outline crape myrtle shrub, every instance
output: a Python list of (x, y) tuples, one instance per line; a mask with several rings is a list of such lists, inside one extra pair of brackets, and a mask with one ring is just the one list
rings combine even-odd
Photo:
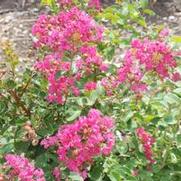
[(179, 46), (181, 41), (179, 36), (171, 36), (168, 29), (161, 26), (148, 26), (144, 19), (144, 14), (153, 15), (152, 11), (146, 8), (147, 0), (129, 1), (118, 1), (112, 6), (103, 9), (101, 3), (97, 0), (82, 1), (64, 0), (57, 1), (51, 0), (43, 0), (42, 4), (50, 7), (51, 11), (49, 15), (41, 14), (32, 27), (33, 46), (36, 50), (37, 60), (32, 67), (25, 68), (24, 72), (18, 72), (19, 59), (9, 42), (3, 42), (2, 50), (7, 68), (5, 72), (1, 67), (0, 94), (0, 180), (41, 181), (58, 181), (62, 180), (71, 181), (89, 180), (94, 181), (119, 181), (123, 180), (140, 181), (181, 180), (180, 169), (180, 143), (181, 139), (179, 123), (181, 114), (181, 94), (180, 55)]

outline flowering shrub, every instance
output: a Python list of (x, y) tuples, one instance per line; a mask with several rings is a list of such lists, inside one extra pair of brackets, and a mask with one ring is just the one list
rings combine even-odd
[[(37, 60), (33, 67), (29, 67), (20, 73), (16, 71), (20, 63), (18, 57), (9, 42), (4, 42), (2, 50), (8, 69), (0, 71), (0, 179), (31, 181), (37, 180), (58, 181), (62, 180), (69, 181), (85, 180), (96, 181), (116, 181), (125, 180), (136, 181), (179, 180), (180, 175), (180, 134), (179, 130), (181, 94), (180, 53), (178, 49), (178, 38), (170, 35), (168, 29), (150, 26), (149, 31), (143, 14), (153, 14), (151, 10), (146, 9), (146, 0), (132, 1), (118, 1), (112, 6), (103, 8), (102, 4), (96, 0), (83, 1), (65, 0), (58, 1), (50, 0), (43, 0), (42, 4), (50, 6), (51, 13), (41, 15), (32, 27), (33, 45), (37, 54)], [(33, 165), (27, 160), (35, 160)]]

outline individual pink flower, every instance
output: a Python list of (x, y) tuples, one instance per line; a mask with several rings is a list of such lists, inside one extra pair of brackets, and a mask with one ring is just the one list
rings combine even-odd
[(70, 170), (81, 174), (85, 178), (87, 175), (87, 168), (93, 163), (93, 159), (98, 156), (102, 155), (106, 156), (110, 154), (112, 150), (115, 143), (115, 138), (112, 130), (114, 126), (113, 121), (110, 117), (103, 116), (101, 112), (95, 109), (91, 109), (87, 116), (81, 117), (73, 123), (61, 126), (55, 136), (49, 137), (43, 140), (41, 143), (46, 149), (54, 144), (57, 148), (56, 152), (60, 161), (62, 161)]
[(176, 72), (172, 74), (172, 79), (175, 83), (176, 82), (181, 80), (181, 74), (178, 72)]
[(109, 66), (110, 65), (106, 64), (102, 63), (104, 64), (100, 65), (100, 70), (104, 72), (106, 72), (108, 70)]
[(138, 169), (134, 169), (131, 171), (131, 175), (135, 177), (139, 175), (139, 170)]
[(59, 5), (71, 5), (72, 4), (72, 0), (59, 0), (57, 1), (61, 4)]
[(168, 36), (169, 34), (170, 33), (168, 28), (165, 28), (161, 30), (159, 34), (160, 39), (161, 38), (164, 38)]
[(6, 162), (6, 166), (9, 166), (10, 168), (9, 175), (7, 176), (11, 179), (16, 178), (16, 177), (21, 181), (45, 181), (44, 173), (42, 169), (38, 169), (33, 166), (29, 161), (27, 158), (20, 156), (11, 154), (7, 154), (5, 157)]
[(136, 133), (142, 144), (144, 149), (144, 153), (147, 159), (150, 163), (155, 163), (155, 160), (153, 158), (152, 145), (154, 144), (155, 140), (150, 134), (146, 132), (144, 128), (137, 128)]
[(118, 87), (120, 83), (117, 79), (114, 78), (116, 77), (110, 76), (108, 77), (106, 77), (102, 78), (101, 83), (101, 84), (104, 88), (106, 92), (106, 93), (108, 96), (112, 96), (113, 95), (113, 91), (117, 88), (118, 88)]
[(103, 63), (103, 59), (102, 58), (99, 54), (96, 47), (94, 46), (89, 46), (85, 45), (80, 48), (80, 51), (82, 58), (77, 60), (76, 62), (76, 66), (78, 70), (78, 72), (82, 72), (84, 76), (88, 76), (92, 74), (95, 74), (95, 70), (97, 73), (106, 72), (108, 68), (108, 65)]
[(133, 90), (135, 92), (140, 93), (141, 91), (141, 93), (147, 90), (147, 85), (143, 83), (135, 83), (131, 86), (131, 90)]
[(53, 176), (54, 176), (56, 181), (61, 181), (61, 173), (59, 168), (57, 167), (55, 167), (53, 171)]
[(101, 8), (100, 0), (89, 0), (88, 5), (88, 7), (97, 9), (98, 10), (102, 9)]
[(95, 82), (88, 82), (84, 85), (84, 89), (87, 91), (91, 91), (96, 89), (97, 85), (97, 83)]
[(63, 75), (57, 78), (55, 74), (50, 74), (48, 77), (49, 84), (48, 91), (48, 97), (47, 97), (49, 102), (55, 102), (59, 104), (64, 104), (66, 97), (72, 93), (76, 95), (78, 95), (79, 94), (78, 89), (75, 85), (75, 81), (73, 77), (63, 76)]
[(73, 86), (72, 89), (72, 91), (73, 95), (78, 96), (80, 95), (80, 91), (77, 87)]

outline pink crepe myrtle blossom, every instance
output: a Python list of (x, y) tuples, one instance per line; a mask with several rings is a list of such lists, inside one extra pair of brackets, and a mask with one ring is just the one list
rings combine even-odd
[(172, 79), (174, 82), (181, 81), (181, 74), (178, 72), (176, 72), (172, 74)]
[(160, 39), (161, 38), (164, 38), (168, 36), (169, 34), (170, 33), (168, 28), (165, 28), (161, 30), (159, 34)]
[(75, 64), (77, 71), (75, 76), (77, 81), (78, 81), (82, 78), (84, 78), (90, 76), (94, 74), (94, 75), (104, 73), (108, 70), (109, 65), (104, 63), (102, 58), (99, 54), (96, 47), (95, 46), (91, 46), (85, 45), (80, 48), (80, 54), (78, 54), (82, 57), (79, 57), (76, 61), (75, 59)]
[(97, 85), (97, 83), (95, 82), (88, 82), (84, 85), (84, 89), (87, 91), (91, 91), (96, 89)]
[(62, 5), (71, 5), (72, 4), (72, 0), (58, 0), (59, 4)]
[(130, 89), (137, 93), (140, 92), (140, 93), (146, 90), (147, 90), (147, 85), (144, 81), (144, 75), (148, 73), (148, 72), (152, 73), (156, 73), (161, 80), (173, 77), (172, 73), (175, 68), (177, 65), (175, 57), (177, 57), (176, 56), (173, 50), (164, 42), (160, 40), (138, 39), (136, 39), (131, 42), (131, 48), (126, 51), (123, 62), (123, 66), (118, 69), (117, 73), (118, 81), (121, 83), (119, 84), (126, 83), (130, 85)]
[(132, 84), (131, 89), (132, 90), (135, 92), (139, 92), (137, 93), (142, 92), (143, 92), (147, 90), (147, 85), (143, 83), (134, 83), (136, 84)]
[(104, 88), (105, 91), (108, 96), (112, 96), (115, 89), (118, 88), (118, 87), (120, 83), (115, 77), (111, 76), (107, 77), (102, 78), (101, 83), (101, 84)]
[[(45, 48), (48, 53), (40, 60), (36, 62), (35, 66), (36, 70), (37, 70), (44, 74), (48, 82), (48, 94), (47, 98), (49, 102), (54, 102), (60, 104), (64, 104), (66, 97), (72, 95), (79, 96), (81, 91), (77, 87), (78, 82), (82, 79), (95, 73), (99, 73), (107, 71), (108, 65), (103, 63), (102, 57), (98, 54), (97, 48), (94, 44), (101, 41), (103, 36), (103, 27), (98, 25), (90, 15), (76, 7), (72, 7), (66, 10), (65, 9), (56, 15), (41, 15), (34, 25), (32, 29), (32, 33), (36, 39), (35, 43), (35, 47), (38, 49)], [(76, 71), (73, 72), (73, 68), (74, 64), (73, 61), (75, 61)], [(81, 59), (77, 60), (74, 59), (77, 54)], [(72, 1), (60, 1), (63, 3), (68, 3)], [(67, 51), (71, 57), (67, 57)]]
[(176, 66), (176, 61), (174, 57), (171, 49), (165, 42), (157, 40), (153, 40), (145, 39), (143, 40), (133, 40), (132, 43), (132, 54), (133, 58), (137, 60), (140, 64), (140, 65), (144, 65), (146, 71), (156, 71), (159, 76), (163, 78), (168, 77), (169, 77), (169, 69), (171, 68), (175, 68)]
[(53, 171), (53, 176), (55, 177), (55, 181), (61, 181), (61, 173), (59, 168), (57, 167), (55, 167)]
[(7, 154), (5, 157), (6, 163), (6, 167), (7, 165), (10, 169), (8, 177), (11, 179), (17, 178), (21, 181), (45, 181), (44, 173), (42, 169), (35, 168), (29, 161), (28, 159), (22, 156), (11, 154)]
[(55, 102), (59, 104), (64, 104), (66, 97), (71, 93), (76, 96), (80, 95), (79, 94), (79, 91), (77, 87), (76, 89), (75, 82), (75, 81), (73, 77), (61, 76), (58, 78), (57, 79), (55, 74), (50, 74), (48, 78), (49, 83), (48, 92), (48, 97), (47, 97), (49, 102)]
[(98, 10), (102, 9), (101, 8), (100, 0), (89, 0), (88, 5), (89, 8), (94, 8)]
[(156, 162), (153, 158), (152, 145), (154, 144), (155, 140), (150, 134), (146, 132), (144, 128), (137, 128), (136, 133), (141, 142), (143, 146), (144, 152), (146, 158), (150, 163), (154, 163)]
[(58, 148), (56, 152), (60, 161), (61, 161), (72, 171), (79, 173), (84, 177), (86, 177), (87, 170), (88, 166), (92, 165), (94, 158), (100, 155), (104, 155), (106, 156), (110, 154), (112, 150), (115, 143), (115, 138), (112, 130), (114, 126), (113, 120), (109, 117), (101, 115), (103, 114), (99, 110), (91, 109), (87, 116), (81, 117), (73, 123), (61, 126), (55, 136), (44, 139), (41, 143), (46, 149), (54, 145)]
[(48, 15), (44, 15), (40, 16), (36, 23), (34, 24), (32, 29), (32, 33), (37, 39), (35, 43), (35, 46), (39, 48), (40, 47), (47, 47), (55, 51), (77, 51), (79, 46), (81, 45), (86, 42), (86, 43), (95, 42), (102, 40), (103, 28), (103, 27), (98, 25), (86, 12), (82, 11), (76, 7), (72, 7), (71, 9), (67, 11), (63, 11), (58, 14), (53, 16)]

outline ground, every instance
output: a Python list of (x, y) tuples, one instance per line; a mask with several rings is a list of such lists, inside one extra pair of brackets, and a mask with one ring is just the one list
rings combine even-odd
[[(35, 61), (35, 58), (31, 50), (32, 46), (32, 42), (31, 29), (32, 25), (37, 18), (41, 11), (38, 1), (34, 0), (14, 0), (12, 4), (12, 0), (0, 0), (0, 43), (5, 40), (10, 40), (13, 44), (17, 53), (20, 57), (20, 61), (25, 62), (22, 64), (22, 68), (30, 62)], [(164, 24), (172, 29), (172, 32), (175, 34), (181, 35), (181, 0), (157, 0), (157, 3), (155, 0), (151, 0), (156, 3), (151, 4), (150, 7), (155, 11), (157, 15), (150, 20), (157, 23)], [(111, 2), (107, 0), (104, 0), (104, 4), (105, 3)], [(2, 60), (1, 51), (0, 53), (0, 61)]]

